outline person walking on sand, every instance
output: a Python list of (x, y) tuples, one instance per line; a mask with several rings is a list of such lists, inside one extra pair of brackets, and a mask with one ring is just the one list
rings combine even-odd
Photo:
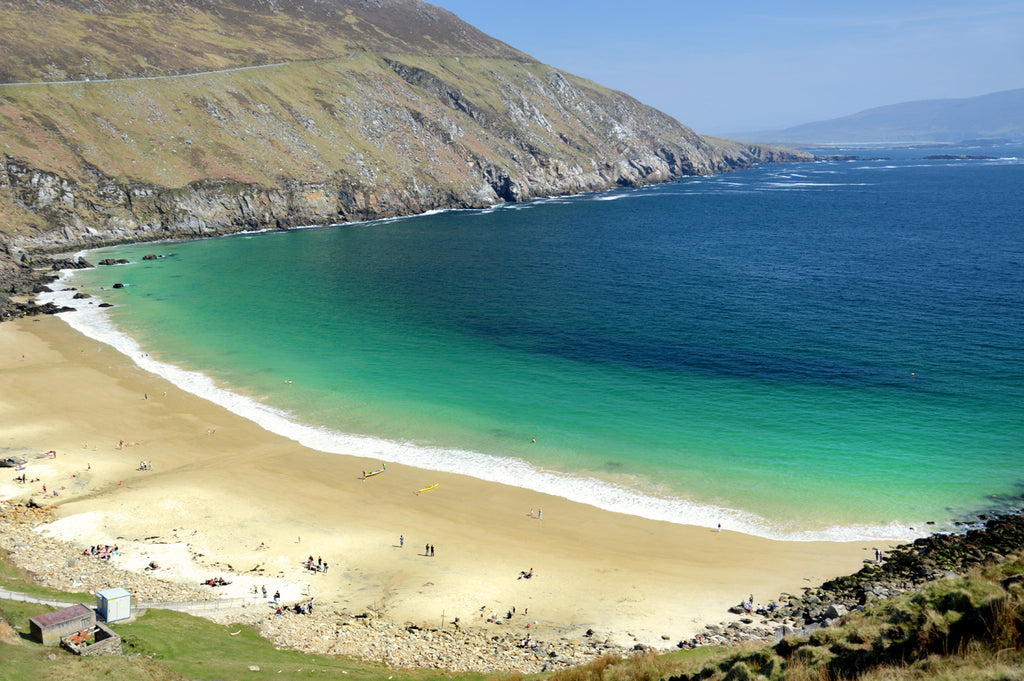
[(400, 548), (404, 548), (404, 535), (400, 535), (399, 541), (400, 543)]

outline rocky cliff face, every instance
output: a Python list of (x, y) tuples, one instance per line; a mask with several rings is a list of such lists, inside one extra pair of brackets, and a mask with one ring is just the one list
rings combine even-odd
[[(63, 251), (128, 241), (202, 237), (241, 231), (361, 220), (664, 181), (686, 175), (715, 173), (758, 163), (811, 158), (808, 154), (704, 138), (667, 116), (631, 98), (540, 63), (462, 23), (449, 13), (417, 0), (329, 0), (313, 3), (291, 0), (66, 3), (13, 1), (0, 22), (36, 23), (45, 36), (56, 30), (43, 8), (59, 14), (67, 49), (30, 42), (25, 27), (2, 34), (14, 50), (11, 73), (34, 82), (0, 84), (0, 233), (6, 245), (0, 256), (12, 273), (20, 253)], [(166, 53), (160, 61), (126, 60), (123, 45), (95, 47), (97, 20), (124, 28), (122, 42), (143, 49), (184, 37), (180, 32), (198, 25), (202, 54)], [(252, 29), (281, 31), (265, 43), (250, 38), (238, 21)], [(88, 81), (53, 83), (54, 78), (92, 73)]]

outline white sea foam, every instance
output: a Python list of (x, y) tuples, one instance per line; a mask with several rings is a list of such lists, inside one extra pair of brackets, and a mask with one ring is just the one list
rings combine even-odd
[[(696, 502), (678, 497), (652, 495), (622, 484), (539, 468), (521, 459), (501, 457), (470, 451), (432, 447), (368, 436), (348, 434), (303, 424), (289, 414), (219, 386), (207, 375), (156, 360), (143, 350), (135, 340), (117, 329), (103, 309), (73, 300), (73, 290), (40, 294), (38, 300), (81, 309), (60, 315), (63, 320), (83, 335), (110, 346), (128, 357), (141, 368), (166, 379), (185, 391), (212, 402), (275, 433), (322, 452), (377, 459), (434, 471), (455, 473), (553, 495), (606, 510), (672, 523), (724, 529), (778, 540), (815, 541), (909, 540), (925, 534), (901, 524), (835, 526), (812, 530), (786, 527), (749, 512)], [(65, 282), (75, 271), (63, 271), (61, 281)]]
[(838, 183), (816, 182), (766, 182), (765, 186), (777, 188), (810, 188), (829, 187), (852, 186), (872, 186), (868, 183)]

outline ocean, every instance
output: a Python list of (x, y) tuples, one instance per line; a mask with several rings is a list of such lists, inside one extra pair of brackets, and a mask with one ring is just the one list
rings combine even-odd
[[(131, 355), (142, 366), (310, 447), (507, 483), (638, 516), (793, 540), (907, 539), (1019, 505), (1024, 485), (1024, 188), (1024, 145), (980, 149), (889, 149), (854, 152), (871, 160), (781, 164), (658, 185), (364, 223), (230, 236), (199, 241), (138, 244), (87, 253), (87, 259), (127, 258), (132, 264), (66, 273), (68, 283), (96, 297), (64, 317), (74, 327)], [(926, 159), (934, 153), (992, 155), (984, 160)]]

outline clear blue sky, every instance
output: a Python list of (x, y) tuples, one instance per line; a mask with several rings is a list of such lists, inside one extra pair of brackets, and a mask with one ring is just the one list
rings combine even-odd
[(432, 0), (481, 30), (553, 66), (625, 92), (669, 114), (701, 133), (727, 133), (779, 128), (852, 114), (867, 108), (921, 99), (959, 98), (1024, 87), (1024, 1), (971, 0), (949, 1), (803, 0), (797, 1), (623, 0)]

